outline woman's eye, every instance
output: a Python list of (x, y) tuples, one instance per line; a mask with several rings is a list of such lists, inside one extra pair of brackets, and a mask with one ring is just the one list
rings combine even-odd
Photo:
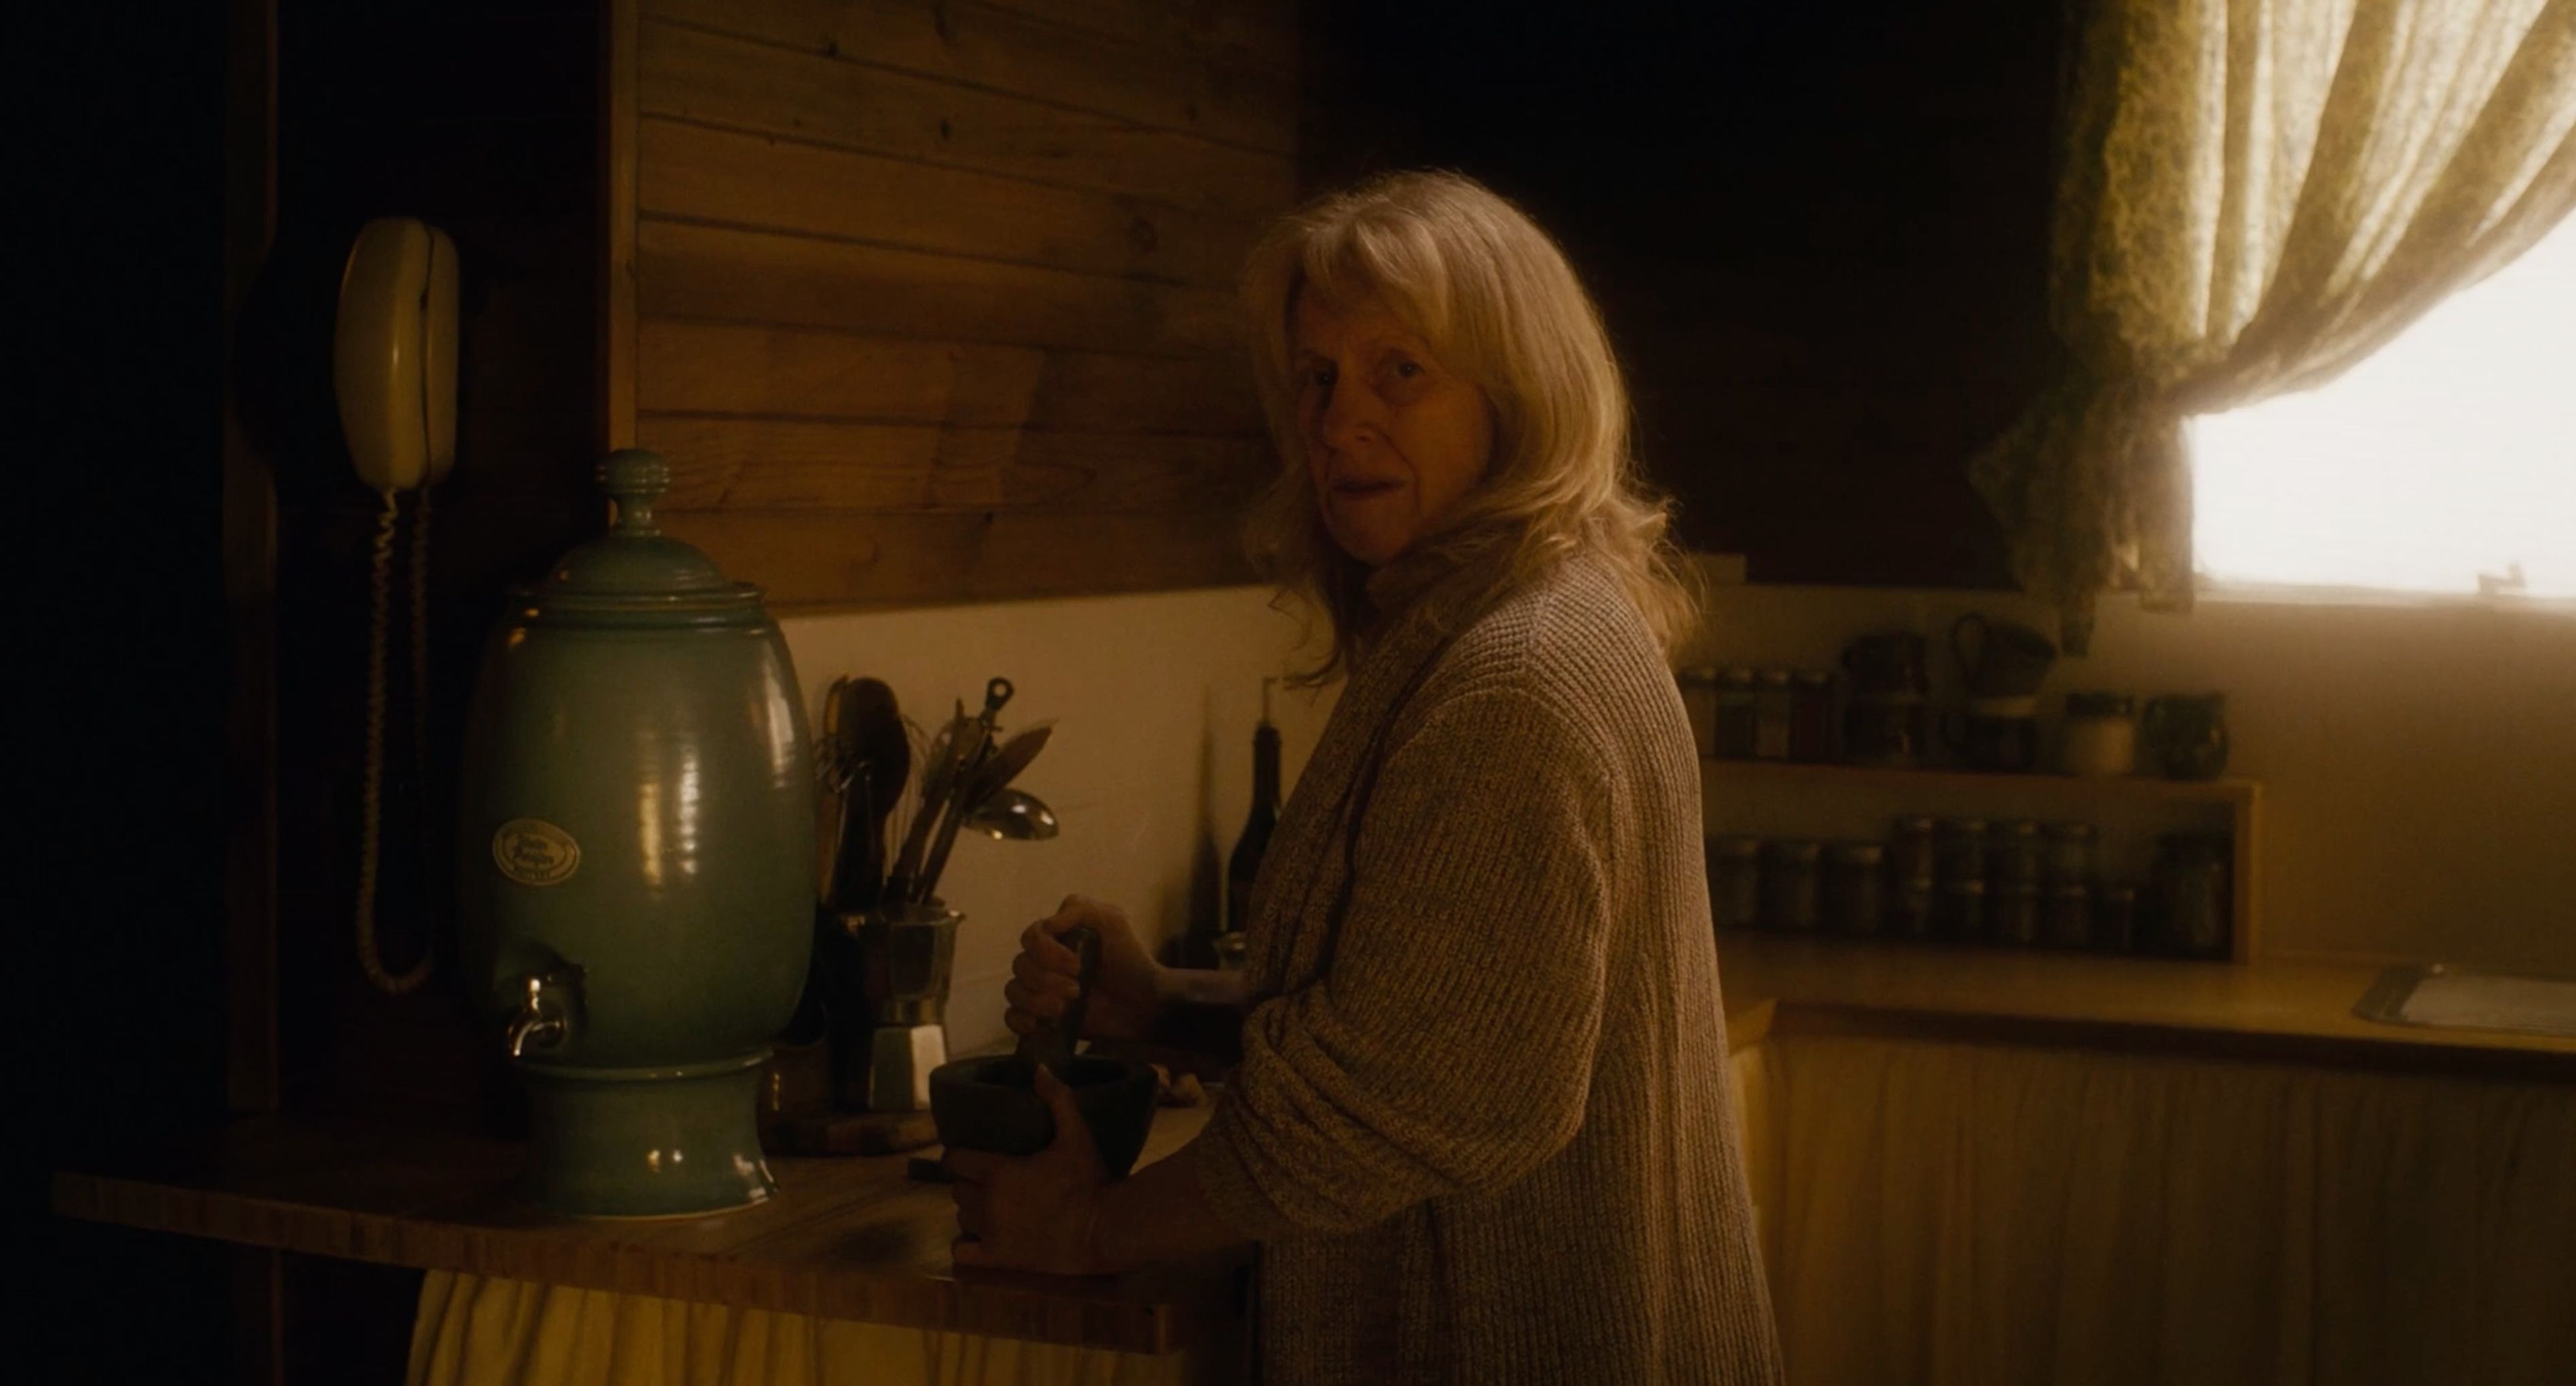
[(1399, 379), (1410, 380), (1420, 376), (1425, 372), (1419, 363), (1406, 359), (1399, 358), (1392, 366), (1392, 373)]

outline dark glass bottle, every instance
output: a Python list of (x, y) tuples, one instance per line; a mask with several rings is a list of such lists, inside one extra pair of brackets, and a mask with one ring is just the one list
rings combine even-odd
[[(1281, 739), (1269, 716), (1269, 696), (1275, 680), (1264, 679), (1262, 717), (1254, 733), (1254, 778), (1251, 805), (1245, 826), (1228, 861), (1223, 930), (1240, 933), (1249, 926), (1252, 889), (1278, 819), (1281, 793)], [(1206, 961), (1191, 960), (1193, 966), (1216, 966), (1212, 945)]]

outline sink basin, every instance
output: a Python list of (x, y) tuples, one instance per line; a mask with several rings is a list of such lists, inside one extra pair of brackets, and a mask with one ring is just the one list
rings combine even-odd
[(2382, 972), (2353, 1010), (2358, 1017), (2380, 1022), (2441, 1028), (2513, 1031), (2576, 1038), (2576, 979), (2524, 976), (2439, 964), (2391, 967)]

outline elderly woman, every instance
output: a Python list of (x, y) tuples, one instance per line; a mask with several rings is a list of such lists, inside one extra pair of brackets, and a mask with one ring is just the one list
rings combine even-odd
[(1632, 473), (1623, 385), (1597, 312), (1554, 243), (1516, 208), (1463, 176), (1407, 172), (1293, 214), (1255, 250), (1245, 280), (1260, 390), (1286, 467), (1254, 524), (1277, 577), (1326, 613), (1345, 689), (1280, 823), (1253, 896), (1247, 970), (1225, 975), (1158, 968), (1117, 909), (1078, 897), (1028, 930), (1007, 993), (1011, 1028), (1024, 1033), (1073, 994), (1074, 957), (1056, 935), (1088, 922), (1103, 938), (1090, 1033), (1146, 1038), (1195, 1003), (1240, 1015), (1240, 1060), (1202, 1136), (1126, 1181), (1106, 1183), (1062, 1087), (1041, 1079), (1061, 1128), (1054, 1148), (1024, 1160), (954, 1152), (963, 1264), (1100, 1274), (1249, 1241), (1259, 1243), (1257, 1352), (1274, 1382), (1776, 1382), (1779, 1371), (1737, 1139), (1702, 859), (1697, 764), (1664, 649), (1692, 612), (1664, 535), (1667, 515)]

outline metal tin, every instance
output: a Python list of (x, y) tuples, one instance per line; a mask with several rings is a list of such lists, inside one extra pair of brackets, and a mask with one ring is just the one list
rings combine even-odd
[(1720, 930), (1742, 930), (1757, 927), (1760, 921), (1759, 840), (1748, 836), (1720, 836), (1708, 838), (1705, 846), (1709, 889), (1714, 927)]
[(1764, 843), (1760, 860), (1761, 915), (1764, 928), (1792, 932), (1812, 932), (1819, 926), (1819, 860), (1822, 844), (1808, 840), (1778, 840)]

